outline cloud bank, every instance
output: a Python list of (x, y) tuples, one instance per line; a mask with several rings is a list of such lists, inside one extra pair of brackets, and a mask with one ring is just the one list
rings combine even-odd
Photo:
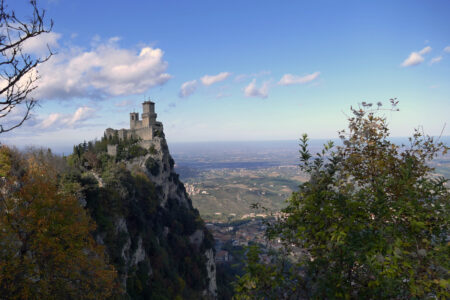
[[(95, 98), (102, 98), (110, 96), (119, 96), (143, 93), (150, 88), (164, 84), (172, 77), (166, 72), (168, 64), (163, 58), (164, 52), (160, 49), (144, 47), (139, 52), (118, 47), (116, 43), (117, 39), (112, 39), (107, 43), (98, 45), (90, 51), (84, 51), (77, 49), (62, 51), (47, 62), (39, 66), (38, 71), (41, 77), (38, 83), (38, 87), (35, 92), (35, 97), (43, 99), (66, 99), (86, 97)], [(30, 48), (41, 49), (37, 42)]]
[(33, 38), (27, 39), (23, 44), (22, 50), (26, 53), (31, 54), (35, 54), (39, 56), (46, 55), (49, 53), (49, 49), (53, 51), (55, 49), (59, 47), (58, 41), (61, 37), (61, 34), (53, 32), (43, 33)]
[(75, 126), (79, 126), (85, 121), (92, 117), (94, 114), (94, 109), (86, 106), (82, 106), (77, 109), (73, 114), (65, 114), (55, 113), (51, 114), (44, 119), (35, 126), (45, 130), (53, 129), (70, 128), (74, 128)]

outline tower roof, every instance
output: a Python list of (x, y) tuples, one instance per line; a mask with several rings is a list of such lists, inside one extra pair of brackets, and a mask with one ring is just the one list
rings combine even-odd
[(150, 100), (146, 100), (148, 101), (145, 101), (141, 104), (156, 104)]

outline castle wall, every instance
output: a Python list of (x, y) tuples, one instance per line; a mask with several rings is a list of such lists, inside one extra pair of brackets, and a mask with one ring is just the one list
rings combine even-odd
[(143, 127), (142, 120), (140, 120), (136, 122), (135, 125), (134, 129), (138, 129)]
[[(143, 103), (143, 109), (142, 118), (143, 119), (139, 120), (139, 114), (135, 112), (130, 113), (130, 129), (124, 129), (116, 130), (111, 128), (105, 129), (105, 134), (107, 138), (114, 137), (117, 133), (119, 140), (134, 138), (140, 138), (142, 139), (141, 143), (144, 148), (149, 148), (154, 137), (156, 132), (163, 132), (163, 126), (161, 122), (156, 121), (157, 115), (154, 111), (155, 104), (151, 101), (147, 101)], [(108, 148), (108, 152), (113, 152), (114, 150)]]
[(134, 131), (136, 130), (127, 130), (127, 139), (130, 139), (137, 136), (135, 134)]
[(138, 136), (144, 140), (152, 140), (153, 138), (153, 128), (151, 127), (147, 127), (149, 128), (145, 128), (135, 129), (134, 133)]
[(117, 155), (117, 145), (107, 145), (107, 151), (108, 155), (115, 156)]
[(114, 137), (116, 130), (115, 130), (111, 128), (107, 128), (105, 131), (105, 134), (107, 138)]
[(142, 127), (145, 128), (146, 128), (150, 127), (149, 120), (144, 114), (143, 116), (142, 123)]
[(122, 140), (126, 138), (128, 138), (128, 133), (127, 131), (129, 130), (124, 129), (120, 129), (118, 132), (119, 139)]

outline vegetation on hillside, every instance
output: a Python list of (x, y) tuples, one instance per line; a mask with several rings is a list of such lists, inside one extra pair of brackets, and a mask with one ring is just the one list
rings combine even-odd
[[(74, 147), (74, 153), (67, 158), (72, 167), (71, 172), (66, 174), (64, 181), (78, 185), (85, 198), (87, 209), (98, 225), (96, 234), (102, 236), (108, 255), (119, 274), (127, 274), (127, 294), (134, 299), (173, 299), (180, 297), (187, 299), (200, 299), (207, 282), (206, 258), (202, 253), (211, 248), (213, 241), (208, 233), (199, 249), (189, 241), (189, 236), (199, 229), (204, 230), (204, 224), (197, 210), (187, 207), (170, 198), (165, 208), (161, 207), (162, 191), (150, 181), (145, 171), (157, 175), (159, 168), (158, 162), (150, 156), (146, 158), (146, 170), (141, 169), (131, 172), (126, 167), (126, 158), (138, 157), (130, 154), (130, 149), (138, 145), (138, 140), (133, 139), (122, 141), (104, 138), (100, 141), (84, 143)], [(116, 225), (119, 219), (125, 220), (131, 241), (130, 252), (136, 251), (140, 240), (148, 258), (141, 262), (132, 270), (127, 270), (127, 264), (124, 260), (122, 250), (128, 238), (122, 231), (117, 230)], [(104, 151), (109, 143), (118, 145), (118, 149), (123, 149), (122, 158), (108, 156)], [(182, 185), (174, 174), (172, 180), (182, 188)], [(98, 174), (102, 181), (101, 187), (94, 174)], [(146, 154), (147, 150), (142, 151), (139, 156)], [(155, 149), (148, 150), (156, 154)]]
[[(0, 295), (9, 299), (104, 299), (110, 297), (141, 299), (201, 299), (208, 280), (204, 252), (212, 247), (213, 239), (205, 230), (205, 241), (198, 246), (190, 242), (189, 238), (197, 229), (204, 230), (204, 225), (197, 210), (183, 205), (170, 198), (164, 208), (160, 206), (163, 191), (151, 182), (144, 169), (127, 170), (127, 159), (145, 155), (148, 151), (139, 147), (137, 140), (116, 141), (122, 157), (112, 157), (105, 152), (107, 143), (116, 143), (113, 139), (104, 138), (100, 141), (86, 142), (74, 147), (74, 152), (67, 157), (54, 156), (50, 151), (37, 150), (21, 153), (4, 146), (0, 150), (1, 203), (0, 216)], [(146, 258), (133, 266), (123, 251), (135, 252), (138, 247), (142, 248)], [(179, 188), (183, 187), (175, 175), (170, 178)], [(120, 282), (125, 277), (127, 290), (121, 290)]]
[[(105, 168), (109, 163), (132, 159), (138, 157), (144, 156), (150, 152), (155, 155), (155, 151), (154, 147), (148, 150), (140, 146), (139, 143), (142, 139), (138, 138), (132, 138), (121, 140), (116, 135), (108, 138), (104, 135), (100, 141), (95, 140), (95, 141), (84, 142), (74, 146), (72, 155), (68, 156), (68, 162), (71, 166), (88, 169), (101, 170)], [(107, 145), (117, 145), (117, 154), (114, 158), (107, 154)]]
[[(308, 138), (304, 134), (300, 144), (300, 168), (310, 175), (310, 180), (300, 185), (299, 191), (293, 193), (280, 219), (269, 227), (267, 234), (270, 239), (280, 239), (285, 248), (279, 257), (274, 257), (271, 264), (260, 263), (257, 248), (251, 248), (248, 254), (246, 274), (239, 278), (236, 288), (236, 299), (297, 299), (301, 297), (316, 299), (449, 299), (449, 246), (448, 242), (450, 193), (445, 184), (446, 178), (430, 176), (433, 170), (427, 163), (438, 155), (447, 151), (448, 147), (416, 130), (408, 145), (396, 145), (389, 140), (389, 131), (386, 119), (380, 115), (381, 103), (377, 109), (372, 109), (372, 104), (363, 103), (359, 109), (352, 109), (348, 131), (341, 131), (342, 146), (335, 147), (330, 143), (314, 158), (308, 150)], [(398, 102), (391, 100), (394, 111)]]
[(58, 177), (64, 163), (49, 152), (38, 151), (24, 155), (3, 145), (0, 149), (0, 250), (0, 294), (3, 299), (93, 299), (106, 298), (119, 291), (115, 281), (117, 276), (115, 269), (107, 263), (104, 253), (104, 247), (97, 244), (91, 235), (96, 227), (84, 209), (80, 206), (79, 199), (70, 192), (70, 186), (61, 186)]

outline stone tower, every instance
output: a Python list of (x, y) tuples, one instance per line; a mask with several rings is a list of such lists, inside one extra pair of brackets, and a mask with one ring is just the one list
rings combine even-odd
[(130, 129), (134, 129), (140, 127), (138, 126), (139, 122), (139, 113), (133, 112), (131, 112), (130, 115)]
[[(148, 149), (151, 147), (153, 139), (156, 137), (160, 138), (164, 138), (163, 127), (162, 123), (156, 120), (157, 116), (155, 112), (155, 103), (149, 100), (142, 103), (143, 108), (142, 119), (139, 119), (139, 113), (135, 112), (130, 112), (130, 129), (124, 129), (116, 130), (111, 128), (105, 129), (105, 137), (111, 138), (117, 135), (120, 141), (121, 140), (133, 138), (137, 138), (141, 139), (139, 143), (141, 147)], [(109, 155), (113, 155), (113, 151), (108, 151)]]
[(145, 101), (144, 103), (143, 101), (142, 125), (144, 127), (151, 127), (151, 126), (156, 124), (156, 121), (157, 115), (155, 112), (155, 103), (151, 101)]

